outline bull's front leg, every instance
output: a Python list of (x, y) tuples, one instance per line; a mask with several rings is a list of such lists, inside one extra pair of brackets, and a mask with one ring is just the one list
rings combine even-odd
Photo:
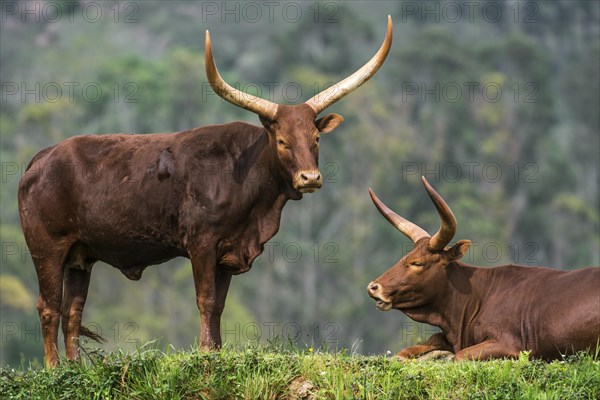
[(218, 269), (216, 265), (216, 254), (214, 249), (208, 249), (204, 247), (193, 252), (191, 257), (197, 304), (201, 316), (200, 345), (201, 349), (206, 350), (218, 349), (221, 345), (220, 322), (231, 278), (231, 274), (225, 271)]
[(435, 351), (452, 352), (453, 350), (452, 346), (448, 342), (444, 334), (442, 333), (438, 333), (433, 335), (425, 341), (413, 346), (405, 348), (396, 354), (397, 357), (401, 359), (410, 359), (419, 358), (427, 354)]
[(507, 340), (502, 342), (495, 339), (490, 339), (485, 341), (463, 349), (457, 352), (455, 358), (456, 361), (467, 360), (485, 360), (501, 358), (509, 358), (516, 359), (519, 355), (519, 350)]

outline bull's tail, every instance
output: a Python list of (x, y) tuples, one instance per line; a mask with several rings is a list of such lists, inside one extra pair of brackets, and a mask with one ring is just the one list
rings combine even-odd
[(106, 338), (105, 340), (101, 335), (97, 334), (82, 326), (80, 328), (80, 336), (84, 336), (89, 338), (99, 343), (103, 343), (106, 342)]

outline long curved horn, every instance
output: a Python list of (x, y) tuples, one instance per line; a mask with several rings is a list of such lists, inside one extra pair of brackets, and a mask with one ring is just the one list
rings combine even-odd
[(422, 238), (429, 237), (429, 234), (424, 230), (415, 224), (407, 220), (400, 216), (383, 204), (369, 187), (369, 193), (373, 202), (382, 215), (396, 228), (415, 243)]
[(455, 234), (457, 223), (454, 215), (449, 207), (439, 194), (438, 194), (428, 182), (424, 176), (422, 176), (422, 181), (426, 189), (428, 194), (435, 206), (441, 219), (441, 225), (437, 233), (432, 236), (429, 243), (429, 248), (433, 250), (443, 250), (446, 245), (451, 241)]
[(393, 34), (392, 31), (392, 19), (388, 14), (388, 23), (386, 36), (380, 48), (370, 61), (354, 73), (338, 83), (319, 93), (306, 102), (315, 112), (317, 115), (322, 111), (348, 94), (360, 86), (372, 77), (382, 65), (386, 58), (391, 47)]
[(215, 93), (232, 104), (246, 109), (270, 120), (274, 120), (278, 108), (278, 104), (260, 98), (243, 92), (232, 87), (224, 81), (220, 75), (214, 62), (209, 31), (206, 31), (205, 54), (205, 67), (208, 80)]

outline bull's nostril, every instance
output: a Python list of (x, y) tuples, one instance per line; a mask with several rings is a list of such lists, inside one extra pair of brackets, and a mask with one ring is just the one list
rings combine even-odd
[(318, 182), (321, 181), (321, 176), (319, 173), (316, 177), (316, 181)]
[(307, 174), (302, 173), (301, 175), (301, 179), (304, 181), (308, 181), (309, 180), (307, 176), (305, 175)]
[(377, 291), (379, 287), (379, 285), (377, 284), (374, 284), (370, 285), (370, 290), (373, 292)]

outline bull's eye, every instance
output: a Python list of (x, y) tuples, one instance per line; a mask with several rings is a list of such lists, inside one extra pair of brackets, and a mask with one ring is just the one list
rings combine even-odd
[(410, 265), (410, 266), (419, 267), (423, 267), (424, 265), (424, 263), (416, 261), (415, 262), (411, 262)]
[(288, 144), (283, 140), (281, 139), (277, 139), (277, 144), (282, 147), (287, 148), (289, 148)]
[(318, 144), (320, 140), (320, 138), (318, 135), (315, 139), (316, 144)]

